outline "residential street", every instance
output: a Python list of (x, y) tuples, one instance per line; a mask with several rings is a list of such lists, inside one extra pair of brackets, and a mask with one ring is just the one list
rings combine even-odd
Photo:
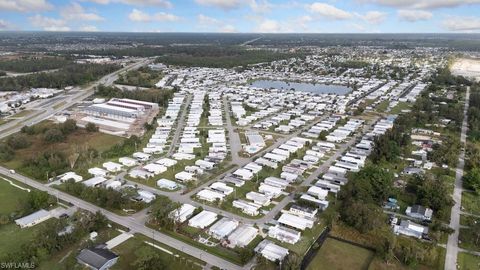
[(454, 204), (451, 211), (450, 226), (454, 231), (448, 238), (447, 249), (445, 263), (445, 270), (457, 269), (457, 257), (459, 250), (458, 245), (458, 241), (460, 226), (460, 222), (461, 206), (463, 186), (462, 178), (463, 176), (466, 140), (466, 135), (468, 127), (468, 121), (467, 114), (469, 105), (470, 91), (470, 87), (467, 87), (464, 110), (464, 116), (462, 124), (460, 142), (461, 140), (462, 147), (457, 166), (456, 171), (456, 176), (453, 196)]

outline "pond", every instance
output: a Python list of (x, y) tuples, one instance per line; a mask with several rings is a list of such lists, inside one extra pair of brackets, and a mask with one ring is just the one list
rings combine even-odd
[(293, 89), (299, 91), (310, 92), (318, 94), (333, 94), (344, 95), (353, 90), (350, 87), (339, 85), (313, 84), (315, 83), (304, 83), (290, 82), (275, 80), (257, 80), (250, 83), (250, 86), (259, 88), (263, 88), (267, 89), (271, 88), (287, 90)]

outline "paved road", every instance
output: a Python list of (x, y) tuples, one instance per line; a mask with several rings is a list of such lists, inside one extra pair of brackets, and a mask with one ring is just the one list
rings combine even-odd
[(39, 190), (45, 191), (54, 196), (56, 196), (60, 199), (71, 203), (77, 207), (91, 212), (95, 212), (99, 211), (105, 215), (110, 221), (121, 225), (130, 229), (132, 233), (139, 233), (169, 246), (173, 248), (200, 259), (210, 264), (226, 269), (236, 270), (245, 269), (242, 267), (234, 264), (193, 246), (187, 244), (174, 238), (147, 227), (141, 222), (130, 216), (120, 216), (104, 209), (73, 196), (50, 187), (24, 176), (17, 174), (11, 174), (8, 168), (0, 167), (0, 173), (8, 176), (16, 180)]
[(186, 100), (180, 116), (177, 121), (178, 124), (177, 124), (174, 135), (172, 139), (169, 151), (167, 153), (167, 157), (171, 157), (174, 153), (175, 150), (178, 145), (180, 138), (181, 135), (185, 125), (185, 120), (188, 109), (189, 109), (192, 98), (192, 94), (188, 94), (186, 98)]
[(229, 103), (225, 94), (223, 97), (223, 104), (226, 117), (226, 121), (229, 139), (230, 146), (231, 150), (232, 162), (234, 164), (244, 163), (244, 162), (249, 159), (241, 157), (240, 157), (238, 153), (242, 150), (242, 147), (240, 137), (233, 126), (231, 120), (231, 115)]
[(470, 87), (467, 87), (466, 97), (465, 101), (464, 112), (464, 118), (462, 124), (461, 134), (460, 139), (462, 145), (462, 149), (458, 160), (458, 164), (456, 170), (456, 177), (453, 195), (454, 205), (451, 211), (450, 226), (454, 231), (448, 238), (445, 265), (445, 270), (457, 269), (457, 257), (459, 249), (458, 246), (458, 240), (460, 225), (461, 204), (461, 200), (463, 188), (463, 184), (462, 180), (465, 161), (464, 160), (465, 156), (466, 134), (468, 127), (468, 121), (467, 114), (469, 105), (470, 91)]
[(151, 61), (150, 59), (140, 59), (140, 60), (123, 68), (105, 76), (83, 89), (79, 88), (74, 88), (71, 92), (77, 91), (75, 95), (64, 95), (54, 103), (49, 104), (49, 106), (41, 109), (43, 110), (39, 113), (33, 113), (24, 118), (9, 122), (0, 126), (0, 138), (6, 137), (19, 131), (23, 126), (35, 124), (44, 120), (86, 98), (93, 94), (95, 87), (101, 84), (110, 85), (117, 79), (119, 74), (132, 69), (137, 69), (142, 66), (143, 66)]

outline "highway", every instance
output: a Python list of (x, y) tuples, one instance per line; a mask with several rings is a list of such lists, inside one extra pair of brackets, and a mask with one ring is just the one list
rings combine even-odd
[(464, 109), (464, 116), (462, 124), (460, 140), (461, 141), (462, 147), (458, 160), (458, 164), (456, 170), (456, 175), (453, 195), (454, 205), (451, 210), (450, 227), (455, 231), (449, 235), (447, 245), (447, 249), (445, 263), (445, 270), (457, 269), (457, 257), (459, 250), (458, 243), (458, 239), (460, 227), (460, 221), (461, 207), (463, 187), (463, 183), (462, 179), (465, 162), (465, 157), (466, 135), (468, 128), (468, 113), (470, 94), (470, 87), (467, 87)]
[(19, 174), (11, 174), (8, 168), (0, 167), (0, 174), (7, 175), (12, 178), (36, 189), (48, 192), (51, 195), (68, 202), (79, 208), (92, 212), (100, 211), (103, 214), (111, 221), (121, 225), (130, 229), (132, 233), (139, 233), (169, 246), (175, 249), (200, 259), (211, 265), (230, 270), (239, 270), (244, 268), (213, 255), (205, 251), (187, 244), (181, 241), (152, 229), (149, 228), (131, 216), (120, 216), (95, 205), (63, 192), (38, 182), (34, 180)]
[(35, 108), (42, 111), (40, 113), (36, 112), (31, 114), (26, 117), (19, 119), (0, 125), (0, 139), (11, 135), (19, 131), (24, 125), (32, 125), (42, 121), (52, 116), (57, 113), (62, 111), (81, 101), (90, 96), (94, 93), (95, 87), (101, 84), (106, 85), (111, 85), (114, 81), (118, 79), (118, 75), (122, 73), (133, 69), (137, 69), (151, 62), (152, 60), (147, 58), (143, 58), (123, 68), (105, 76), (84, 88), (77, 87), (69, 91), (76, 93), (72, 95), (67, 95), (63, 94), (56, 102), (49, 104), (49, 106), (45, 108)]

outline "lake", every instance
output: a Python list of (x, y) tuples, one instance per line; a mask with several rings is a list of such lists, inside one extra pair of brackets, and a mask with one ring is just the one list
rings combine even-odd
[(289, 90), (293, 88), (295, 90), (314, 93), (319, 94), (333, 94), (344, 95), (353, 90), (349, 87), (340, 85), (330, 85), (322, 84), (306, 83), (288, 82), (276, 80), (257, 80), (250, 83), (250, 86), (260, 88), (264, 88), (268, 89), (271, 88)]

